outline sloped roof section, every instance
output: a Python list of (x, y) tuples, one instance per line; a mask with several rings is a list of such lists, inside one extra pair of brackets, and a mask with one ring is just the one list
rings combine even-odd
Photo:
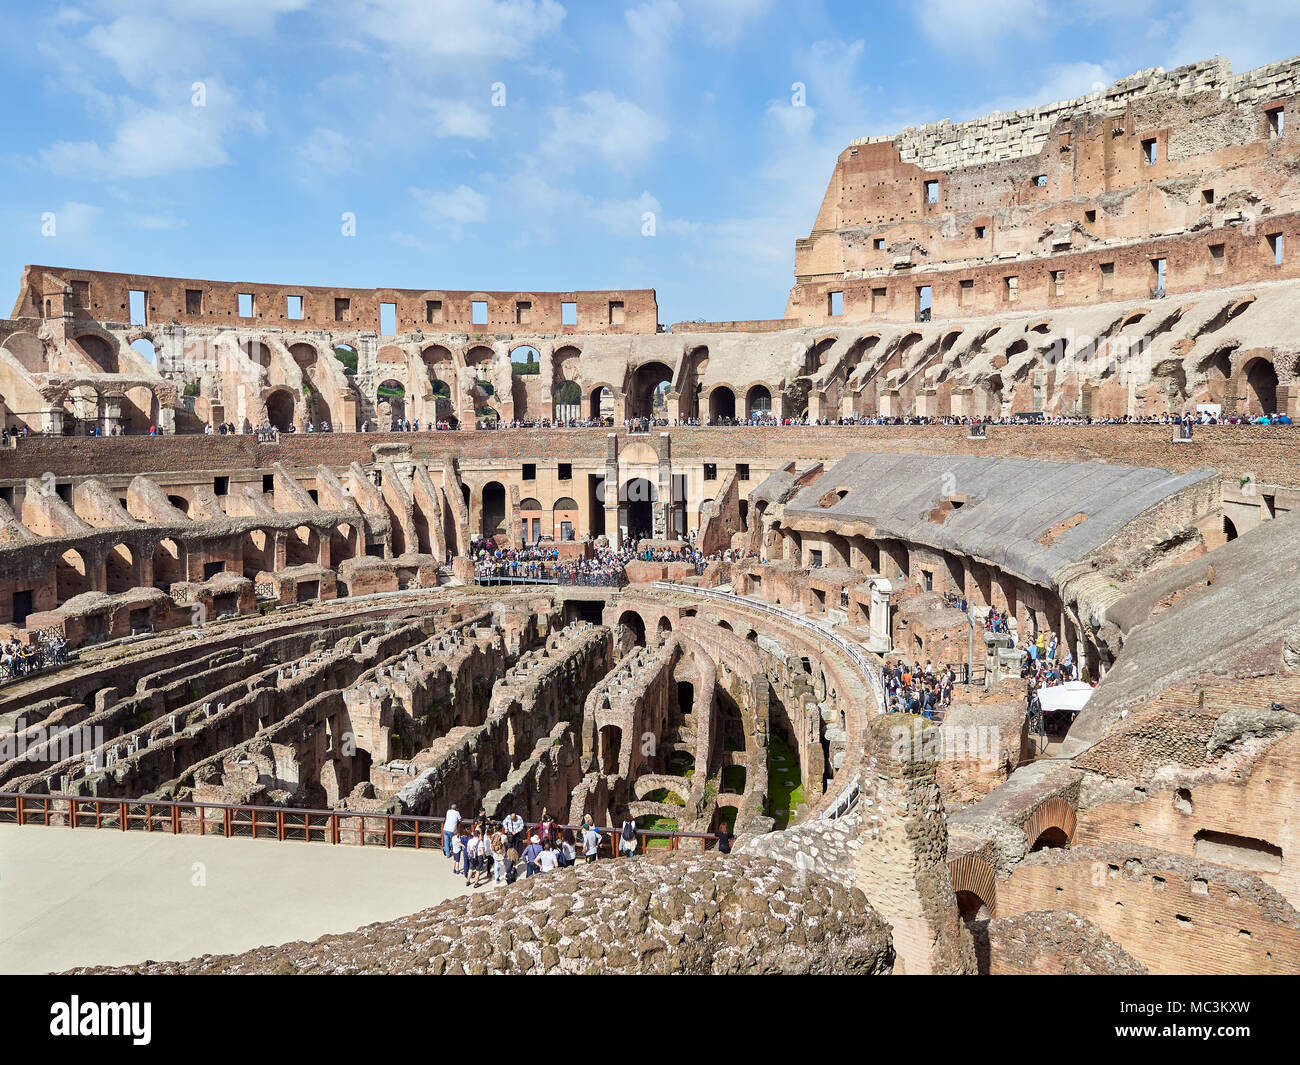
[[(907, 454), (854, 454), (845, 457), (818, 480), (795, 495), (784, 509), (788, 523), (804, 518), (826, 519), (838, 524), (858, 521), (874, 527), (877, 537), (905, 540), (984, 560), (1035, 583), (1053, 586), (1057, 572), (1103, 547), (1138, 515), (1185, 488), (1219, 476), (1207, 468), (1180, 475), (1160, 469), (1111, 465), (1103, 462), (1064, 463), (1034, 460)], [(834, 491), (844, 495), (826, 506)]]

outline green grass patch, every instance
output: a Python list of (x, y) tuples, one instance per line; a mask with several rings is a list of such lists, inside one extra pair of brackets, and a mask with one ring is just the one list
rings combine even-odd
[[(678, 820), (671, 818), (648, 816), (644, 816), (637, 819), (638, 828), (650, 831), (657, 831), (672, 832), (678, 830)], [(661, 849), (670, 849), (671, 842), (667, 837), (651, 838), (644, 839), (644, 845), (646, 850)]]
[(685, 806), (685, 800), (676, 793), (667, 788), (658, 788), (648, 793), (643, 797), (644, 801), (663, 803), (679, 806)]
[(740, 794), (744, 792), (747, 775), (745, 766), (724, 766), (722, 773), (722, 791)]
[[(794, 811), (807, 798), (799, 774), (799, 763), (795, 753), (781, 739), (772, 736), (769, 756), (769, 810), (778, 830), (788, 827)], [(785, 781), (794, 781), (790, 785)]]

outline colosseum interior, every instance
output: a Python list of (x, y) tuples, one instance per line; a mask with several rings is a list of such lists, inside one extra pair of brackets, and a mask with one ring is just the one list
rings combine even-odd
[[(1300, 384), (1300, 122), (1300, 58), (1241, 73), (1219, 60), (1141, 73), (1079, 99), (855, 141), (841, 151), (811, 231), (794, 246), (795, 281), (780, 319), (660, 325), (654, 290), (528, 292), (316, 288), (28, 266), (0, 336), (0, 643), (66, 650), (66, 660), (0, 682), (0, 819), (29, 834), (91, 828), (421, 848), (440, 866), (445, 811), (599, 827), (600, 859), (500, 888), (490, 886), (365, 930), (220, 956), (110, 959), (136, 972), (700, 972), (1258, 974), (1300, 972), (1300, 568), (1296, 567)], [(1039, 636), (1051, 637), (1082, 708), (1030, 714), (1022, 663)], [(918, 713), (884, 685), (896, 664), (956, 674), (949, 701)], [(541, 568), (484, 564), (483, 545), (545, 555)], [(641, 830), (638, 857), (613, 860), (625, 821)]]

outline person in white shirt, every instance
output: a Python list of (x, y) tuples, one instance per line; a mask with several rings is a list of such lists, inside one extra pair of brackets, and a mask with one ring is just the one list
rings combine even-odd
[(558, 860), (555, 852), (548, 843), (543, 848), (537, 857), (536, 862), (540, 873), (547, 873), (556, 869), (558, 865)]
[(452, 840), (457, 830), (461, 818), (456, 803), (451, 803), (445, 815), (443, 829), (444, 855), (450, 857), (452, 853)]

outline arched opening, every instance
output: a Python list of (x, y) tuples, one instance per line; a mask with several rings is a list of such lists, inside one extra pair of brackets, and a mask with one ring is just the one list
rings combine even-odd
[(180, 549), (176, 541), (165, 537), (155, 547), (153, 554), (153, 582), (155, 587), (165, 591), (170, 589), (171, 584), (181, 580)]
[(356, 534), (352, 527), (346, 523), (342, 523), (333, 528), (330, 533), (329, 549), (331, 566), (336, 569), (340, 563), (356, 556)]
[(265, 530), (256, 529), (248, 531), (241, 539), (242, 574), (249, 579), (254, 579), (260, 574), (274, 570), (274, 541)]
[(1232, 519), (1225, 515), (1223, 519), (1223, 528), (1227, 541), (1235, 540), (1238, 536), (1238, 531)]
[(636, 418), (666, 417), (666, 395), (671, 385), (672, 375), (671, 368), (660, 362), (649, 362), (638, 367), (633, 371), (631, 392), (628, 398), (628, 416)]
[(621, 508), (624, 521), (624, 536), (629, 539), (636, 539), (653, 536), (653, 505), (657, 496), (655, 486), (647, 478), (634, 478), (624, 485), (624, 502)]
[(315, 367), (318, 357), (318, 352), (312, 344), (305, 342), (297, 342), (290, 346), (288, 350), (299, 368), (304, 374)]
[(1250, 415), (1269, 414), (1276, 412), (1276, 392), (1278, 381), (1277, 374), (1270, 360), (1258, 358), (1251, 361), (1245, 369), (1245, 389), (1243, 397), (1242, 412)]
[(735, 420), (735, 394), (729, 386), (721, 385), (716, 387), (710, 392), (709, 401), (709, 416), (714, 424), (726, 422), (731, 422)]
[(601, 772), (607, 775), (613, 775), (618, 771), (621, 748), (622, 729), (615, 725), (605, 725), (600, 729), (599, 738), (599, 749)]
[(130, 346), (134, 351), (151, 364), (156, 365), (157, 360), (155, 348), (152, 342), (146, 338), (142, 337), (133, 341)]
[(394, 379), (388, 379), (381, 383), (376, 390), (376, 410), (381, 430), (390, 428), (392, 424), (404, 420), (406, 416), (405, 398), (406, 394), (404, 385)]
[(605, 386), (600, 386), (592, 390), (590, 397), (588, 417), (592, 420), (603, 420), (608, 421), (614, 417), (615, 406), (614, 395), (611, 389)]
[(492, 481), (483, 486), (481, 502), (481, 531), (483, 536), (487, 538), (506, 533), (505, 525), (506, 509), (506, 490), (500, 482)]
[(746, 410), (748, 418), (766, 418), (772, 415), (772, 398), (770, 390), (764, 385), (759, 384), (751, 387), (746, 396)]
[(334, 348), (334, 356), (343, 366), (344, 375), (351, 377), (356, 375), (358, 368), (358, 354), (355, 348), (347, 344), (337, 344)]
[(269, 425), (282, 432), (288, 432), (294, 423), (294, 402), (292, 394), (286, 389), (277, 389), (269, 394), (266, 399), (266, 408)]
[(251, 362), (263, 371), (269, 370), (272, 359), (271, 350), (266, 344), (256, 340), (246, 340), (240, 342), (240, 346)]
[(87, 566), (84, 558), (78, 550), (72, 549), (63, 554), (56, 567), (56, 597), (60, 604), (73, 597), (90, 590), (90, 582)]
[(991, 916), (987, 905), (979, 895), (968, 890), (959, 890), (955, 893), (961, 918), (967, 922), (987, 920)]
[(131, 550), (124, 544), (117, 544), (107, 555), (105, 560), (106, 570), (106, 591), (110, 594), (122, 594), (135, 586), (134, 573), (134, 560)]
[(531, 497), (522, 500), (519, 504), (517, 520), (520, 524), (524, 543), (531, 544), (538, 542), (544, 533), (549, 534), (549, 530), (544, 529), (544, 513), (542, 505), (538, 499)]
[(1055, 826), (1050, 826), (1041, 832), (1030, 849), (1034, 852), (1046, 849), (1063, 848), (1069, 845), (1069, 838), (1062, 828)]
[(579, 511), (577, 501), (568, 496), (559, 498), (554, 504), (553, 511), (552, 534), (556, 540), (567, 541), (573, 540), (578, 536), (579, 520)]
[(673, 629), (672, 624), (668, 616), (660, 617), (657, 627), (657, 634), (661, 637), (665, 637), (672, 633)]
[(553, 419), (558, 422), (567, 422), (581, 419), (581, 389), (576, 381), (564, 381), (553, 390)]
[(286, 565), (291, 566), (320, 564), (320, 537), (316, 530), (308, 526), (304, 525), (296, 527), (286, 540)]
[(120, 373), (120, 368), (115, 347), (104, 337), (92, 333), (83, 335), (77, 338), (77, 343), (89, 358), (93, 362), (99, 367), (102, 372), (114, 374)]
[(618, 619), (619, 643), (625, 649), (630, 645), (645, 647), (646, 643), (646, 632), (644, 620), (637, 612), (628, 610), (622, 613)]

